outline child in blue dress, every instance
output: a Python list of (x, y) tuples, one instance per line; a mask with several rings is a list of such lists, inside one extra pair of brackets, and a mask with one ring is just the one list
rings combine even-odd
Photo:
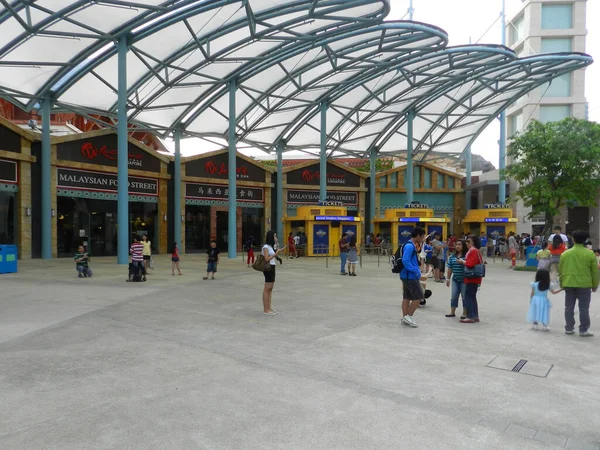
[(533, 323), (533, 330), (549, 331), (550, 315), (550, 311), (552, 304), (548, 297), (548, 292), (552, 292), (552, 294), (557, 294), (563, 290), (554, 290), (550, 288), (550, 272), (545, 269), (539, 269), (536, 274), (535, 282), (531, 283), (530, 307), (527, 316), (527, 323)]

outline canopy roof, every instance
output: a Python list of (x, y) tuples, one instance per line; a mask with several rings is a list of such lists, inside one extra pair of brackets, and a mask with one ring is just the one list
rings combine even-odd
[(240, 146), (252, 146), (271, 152), (280, 141), (288, 148), (317, 153), (320, 143), (321, 111), (326, 108), (327, 147), (330, 156), (345, 155), (362, 156), (372, 148), (391, 154), (406, 151), (406, 114), (414, 112), (414, 153), (433, 151), (461, 152), (500, 112), (524, 94), (558, 76), (592, 63), (592, 57), (582, 54), (552, 54), (519, 59), (510, 49), (500, 46), (478, 45), (447, 48), (448, 38), (444, 31), (432, 25), (405, 21), (382, 21), (389, 12), (389, 0), (76, 0), (68, 2), (60, 0), (1, 1), (0, 6), (0, 95), (30, 111), (44, 98), (52, 98), (55, 109), (117, 118), (117, 40), (126, 39), (129, 49), (127, 60), (128, 122), (166, 138), (179, 128), (186, 134), (219, 142), (227, 137), (229, 81), (237, 86), (237, 134)]

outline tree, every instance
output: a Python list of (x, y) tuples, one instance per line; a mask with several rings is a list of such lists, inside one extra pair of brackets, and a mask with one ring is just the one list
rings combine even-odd
[[(376, 172), (379, 172), (387, 170), (393, 168), (393, 161), (388, 159), (383, 160), (378, 158), (376, 161)], [(370, 161), (366, 161), (366, 162), (363, 166), (359, 167), (355, 169), (362, 172), (370, 172)]]
[(552, 226), (554, 218), (562, 207), (576, 204), (580, 206), (595, 206), (600, 184), (600, 124), (573, 118), (567, 118), (561, 121), (543, 124), (537, 121), (532, 121), (525, 131), (514, 136), (507, 153), (513, 162), (503, 171), (502, 180), (515, 180), (518, 184), (518, 188), (511, 196), (511, 201), (520, 200), (532, 210), (528, 217), (544, 214), (545, 220), (544, 236)]

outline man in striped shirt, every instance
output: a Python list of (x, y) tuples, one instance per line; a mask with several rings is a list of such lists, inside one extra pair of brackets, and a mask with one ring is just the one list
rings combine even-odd
[[(458, 299), (461, 295), (464, 303), (466, 288), (464, 281), (464, 269), (466, 250), (465, 240), (459, 240), (456, 244), (456, 249), (455, 254), (451, 254), (448, 261), (447, 268), (446, 286), (450, 287), (452, 284), (451, 305), (451, 309), (450, 314), (446, 314), (446, 317), (454, 317), (456, 316), (455, 312), (458, 307)], [(463, 306), (463, 315), (460, 317), (466, 317), (466, 311)]]
[(138, 237), (134, 236), (134, 241), (130, 248), (130, 252), (132, 259), (132, 269), (129, 277), (129, 281), (133, 281), (137, 277), (139, 276), (140, 270), (143, 276), (142, 281), (146, 281), (145, 272), (143, 266), (143, 255), (144, 245), (140, 242)]

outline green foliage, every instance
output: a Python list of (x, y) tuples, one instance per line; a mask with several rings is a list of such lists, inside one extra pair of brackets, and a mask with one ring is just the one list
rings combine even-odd
[(562, 121), (543, 124), (537, 121), (532, 121), (525, 131), (514, 136), (507, 155), (514, 162), (506, 168), (502, 175), (504, 180), (513, 180), (519, 183), (519, 188), (511, 195), (511, 201), (521, 199), (525, 205), (532, 208), (530, 216), (544, 214), (546, 221), (546, 227), (550, 227), (554, 218), (563, 206), (576, 203), (580, 206), (594, 206), (600, 185), (600, 125), (596, 123), (572, 118), (567, 118)]
[[(393, 168), (393, 161), (389, 160), (385, 160), (377, 159), (376, 162), (376, 172), (380, 172), (388, 170)], [(360, 167), (358, 167), (355, 169), (361, 172), (370, 172), (370, 161), (367, 161), (365, 165)]]

